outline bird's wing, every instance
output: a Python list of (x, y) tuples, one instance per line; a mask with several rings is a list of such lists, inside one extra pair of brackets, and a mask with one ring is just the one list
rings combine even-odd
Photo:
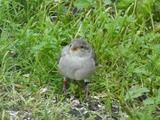
[(69, 48), (68, 44), (67, 46), (65, 46), (62, 50), (58, 60), (58, 64), (61, 58), (62, 57), (66, 55), (67, 53), (68, 55)]
[(98, 65), (98, 61), (97, 61), (95, 52), (93, 48), (90, 49), (92, 49), (91, 52), (91, 58), (93, 58), (95, 62), (96, 67)]

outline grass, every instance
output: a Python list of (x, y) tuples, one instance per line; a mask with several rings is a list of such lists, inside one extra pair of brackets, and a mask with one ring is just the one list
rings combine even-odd
[[(25, 112), (32, 113), (33, 118), (38, 120), (43, 119), (47, 120), (52, 119), (65, 119), (61, 115), (62, 112), (67, 112), (70, 105), (63, 105), (61, 104), (65, 97), (61, 92), (62, 86), (62, 77), (57, 70), (57, 60), (62, 47), (69, 43), (72, 38), (77, 38), (81, 37), (86, 38), (95, 50), (99, 64), (96, 74), (91, 78), (91, 82), (95, 83), (95, 85), (91, 87), (91, 95), (107, 94), (107, 98), (103, 100), (107, 107), (111, 109), (110, 105), (112, 101), (118, 101), (118, 106), (120, 110), (128, 115), (127, 120), (138, 119), (145, 120), (143, 119), (158, 120), (160, 117), (160, 110), (159, 106), (160, 102), (160, 55), (160, 34), (159, 32), (160, 28), (159, 19), (160, 11), (159, 2), (152, 0), (133, 0), (127, 1), (123, 0), (119, 1), (101, 0), (97, 1), (91, 0), (82, 0), (72, 1), (74, 0), (57, 1), (47, 0), (49, 1), (36, 0), (32, 1), (20, 0), (2, 0), (0, 3), (0, 97), (0, 118), (3, 120), (10, 119), (9, 111), (21, 111), (22, 113), (15, 114), (17, 120), (25, 117), (23, 115)], [(77, 85), (71, 85), (72, 94), (75, 94)], [(55, 99), (59, 102), (56, 104), (52, 103)], [(124, 119), (120, 113), (119, 119)], [(70, 115), (70, 119), (74, 119), (74, 117)]]

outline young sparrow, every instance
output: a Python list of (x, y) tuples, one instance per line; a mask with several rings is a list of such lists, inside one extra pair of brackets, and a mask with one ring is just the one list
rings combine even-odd
[(94, 51), (88, 42), (84, 39), (73, 39), (71, 43), (63, 48), (58, 62), (58, 68), (60, 72), (64, 77), (63, 84), (63, 89), (64, 93), (67, 89), (66, 88), (67, 82), (67, 78), (74, 80), (80, 81), (78, 80), (84, 80), (85, 83), (86, 97), (88, 97), (89, 90), (88, 83), (88, 78), (92, 75), (95, 70), (97, 65), (96, 56)]

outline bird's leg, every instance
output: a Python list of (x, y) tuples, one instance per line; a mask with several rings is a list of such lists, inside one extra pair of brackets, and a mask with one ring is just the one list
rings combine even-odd
[(65, 93), (67, 93), (67, 78), (65, 76), (63, 79), (63, 87), (62, 91)]
[(89, 97), (89, 84), (88, 86), (89, 82), (88, 80), (84, 80), (85, 90), (86, 95), (86, 99), (90, 98)]

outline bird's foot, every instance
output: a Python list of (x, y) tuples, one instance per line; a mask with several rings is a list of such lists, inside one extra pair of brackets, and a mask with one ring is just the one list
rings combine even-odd
[(89, 100), (89, 84), (88, 80), (86, 80), (84, 81), (85, 87), (86, 99), (87, 100)]
[(68, 89), (65, 87), (63, 87), (62, 91), (65, 95), (66, 94), (68, 93)]
[(67, 78), (65, 76), (63, 82), (63, 87), (62, 91), (65, 95), (66, 94), (68, 93), (67, 84)]

